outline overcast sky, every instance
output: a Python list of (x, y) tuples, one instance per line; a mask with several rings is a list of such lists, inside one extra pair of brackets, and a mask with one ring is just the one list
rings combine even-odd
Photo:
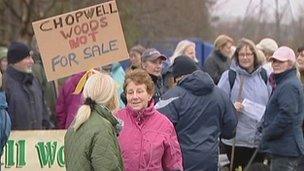
[[(219, 16), (221, 20), (226, 20), (235, 17), (239, 17), (244, 18), (245, 14), (248, 15), (254, 16), (258, 15), (260, 10), (261, 4), (261, 2), (263, 2), (263, 6), (265, 10), (263, 13), (264, 13), (263, 17), (269, 19), (269, 18), (274, 19), (275, 4), (275, 0), (218, 0), (213, 11), (215, 15)], [(284, 16), (284, 21), (286, 22), (291, 21), (293, 15), (295, 19), (301, 14), (303, 16), (304, 12), (300, 13), (300, 3), (302, 2), (303, 9), (304, 5), (304, 0), (280, 0), (278, 1), (279, 3), (280, 9), (283, 9), (287, 5), (288, 7), (286, 12)], [(246, 10), (250, 2), (251, 2), (249, 10), (250, 11), (246, 14)]]

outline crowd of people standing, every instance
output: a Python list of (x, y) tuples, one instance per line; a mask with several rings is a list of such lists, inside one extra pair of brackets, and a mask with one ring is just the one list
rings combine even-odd
[(75, 74), (67, 78), (51, 82), (46, 81), (40, 54), (34, 39), (31, 48), (24, 43), (12, 42), (8, 48), (1, 48), (0, 65), (3, 83), (0, 94), (0, 104), (4, 104), (2, 110), (8, 113), (12, 130), (68, 129), (64, 140), (66, 166), (66, 170), (125, 170), (129, 171), (140, 170), (219, 170), (219, 153), (226, 154), (230, 162), (230, 170), (241, 168), (249, 170), (258, 164), (273, 171), (282, 170), (304, 170), (304, 140), (303, 136), (304, 98), (303, 88), (304, 78), (304, 46), (298, 47), (297, 54), (288, 46), (278, 46), (277, 42), (269, 38), (262, 39), (258, 44), (247, 38), (243, 38), (237, 41), (226, 35), (219, 35), (214, 42), (214, 49), (204, 64), (200, 65), (195, 43), (188, 40), (179, 41), (171, 58), (152, 48), (146, 48), (138, 44), (129, 50), (131, 66), (124, 71), (118, 62)]

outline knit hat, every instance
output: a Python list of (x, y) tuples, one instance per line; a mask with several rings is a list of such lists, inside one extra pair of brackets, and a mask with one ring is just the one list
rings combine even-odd
[(9, 47), (7, 55), (7, 59), (9, 64), (12, 64), (17, 63), (30, 55), (30, 51), (27, 45), (24, 44), (19, 42), (12, 42), (10, 46)]
[(183, 55), (176, 57), (172, 66), (172, 73), (174, 78), (176, 78), (184, 75), (191, 74), (195, 71), (199, 69), (197, 65), (191, 58), (184, 55)]
[(7, 55), (7, 48), (5, 47), (0, 47), (0, 59), (5, 58)]

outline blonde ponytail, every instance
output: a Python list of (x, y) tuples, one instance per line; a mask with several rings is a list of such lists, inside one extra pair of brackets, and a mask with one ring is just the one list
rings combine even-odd
[(78, 110), (75, 118), (73, 122), (73, 126), (72, 126), (75, 131), (85, 122), (87, 121), (91, 114), (91, 109), (89, 105), (82, 105)]
[[(81, 106), (78, 110), (75, 118), (73, 122), (72, 126), (75, 131), (78, 130), (83, 123), (87, 121), (91, 114), (91, 110), (93, 110), (94, 106), (95, 105), (99, 105), (103, 105), (107, 107), (112, 111), (114, 111), (118, 108), (119, 104), (118, 103), (117, 88), (115, 83), (111, 76), (107, 74), (101, 73), (98, 72), (90, 76), (86, 82), (83, 89), (83, 97), (86, 101), (88, 100), (89, 102), (85, 102), (85, 104)], [(91, 104), (95, 104), (93, 105), (91, 107), (90, 105)]]

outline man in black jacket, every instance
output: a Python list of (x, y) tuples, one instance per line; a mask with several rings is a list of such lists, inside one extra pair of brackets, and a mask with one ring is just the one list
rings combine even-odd
[(30, 55), (30, 50), (25, 44), (17, 42), (13, 42), (10, 46), (8, 50), (7, 57), (9, 65), (7, 69), (6, 74), (4, 81), (4, 89), (6, 93), (8, 105), (8, 111), (11, 117), (13, 130), (30, 130), (50, 128), (53, 127), (49, 119), (49, 112), (44, 100), (43, 93), (42, 89), (39, 83), (32, 73), (32, 67), (34, 63), (33, 59)]
[(218, 158), (219, 138), (221, 137), (229, 139), (234, 137), (237, 123), (236, 112), (234, 107), (226, 93), (224, 92), (216, 86), (208, 74), (199, 70), (193, 60), (186, 56), (180, 56), (175, 59), (172, 69), (173, 71), (173, 76), (177, 85), (176, 87), (167, 91), (161, 98), (156, 107), (159, 111), (167, 116), (175, 126), (177, 132), (183, 155), (185, 170), (218, 170)]

